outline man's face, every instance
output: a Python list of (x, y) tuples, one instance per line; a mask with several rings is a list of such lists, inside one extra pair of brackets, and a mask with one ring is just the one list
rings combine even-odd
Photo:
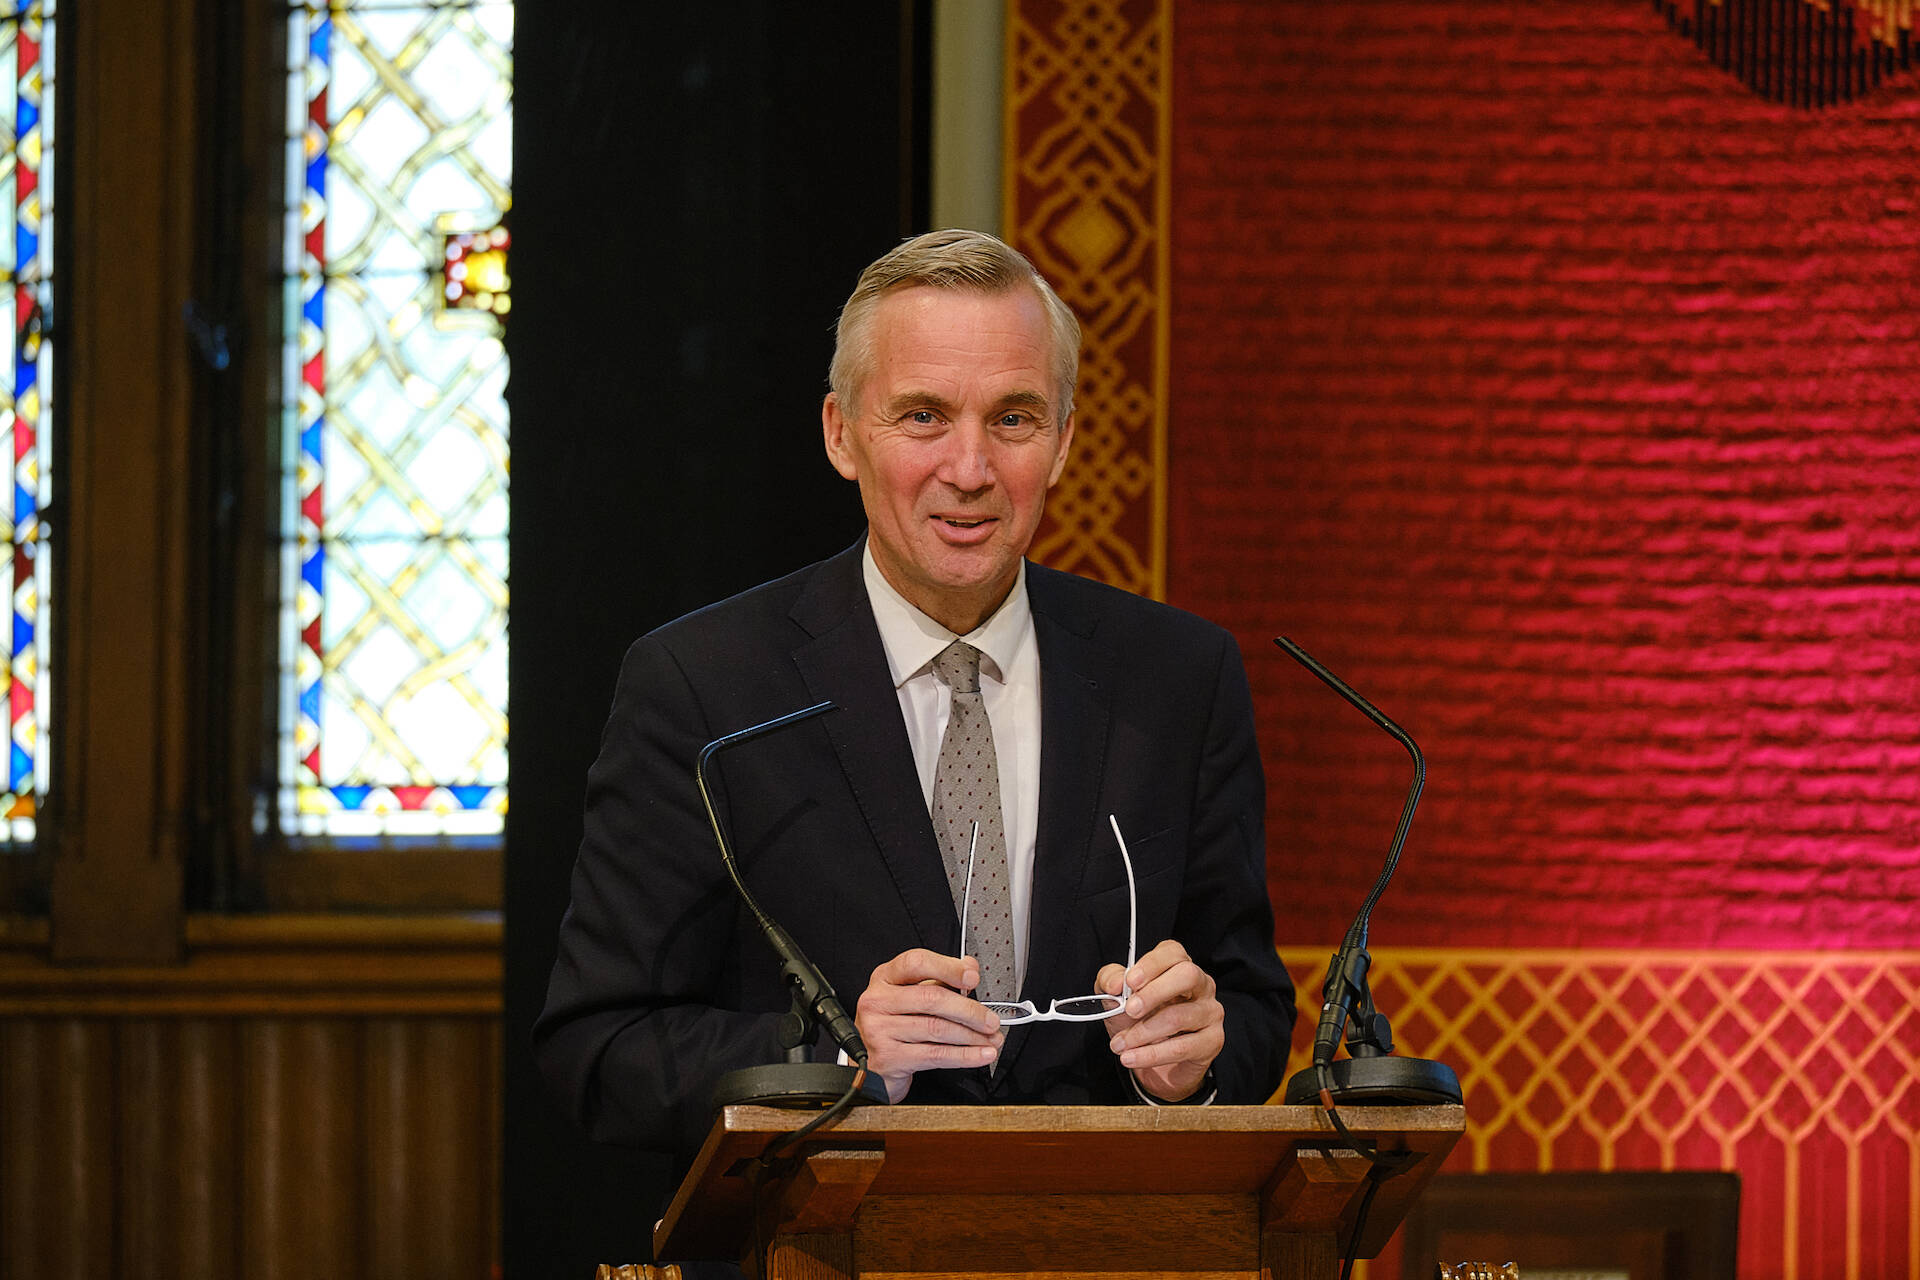
[(1042, 303), (1030, 288), (989, 295), (921, 286), (893, 291), (879, 299), (870, 317), (871, 361), (849, 407), (830, 394), (822, 410), (827, 455), (841, 475), (858, 483), (868, 520), (870, 546), (881, 573), (916, 607), (960, 635), (971, 631), (1004, 600), (1039, 523), (1046, 494), (1065, 465), (1073, 419), (1060, 420), (1051, 368), (1051, 340)]

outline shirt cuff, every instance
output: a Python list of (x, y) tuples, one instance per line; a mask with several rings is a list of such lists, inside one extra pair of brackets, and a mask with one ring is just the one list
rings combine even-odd
[(1156, 1097), (1145, 1090), (1131, 1070), (1126, 1071), (1127, 1078), (1137, 1096), (1148, 1105), (1158, 1107), (1191, 1106), (1208, 1106), (1214, 1102), (1218, 1091), (1217, 1082), (1210, 1066), (1194, 1094), (1178, 1101), (1168, 1101)]

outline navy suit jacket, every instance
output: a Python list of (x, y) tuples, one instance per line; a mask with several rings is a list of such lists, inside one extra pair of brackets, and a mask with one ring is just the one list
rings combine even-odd
[[(727, 880), (692, 778), (695, 756), (707, 741), (827, 699), (840, 708), (719, 755), (717, 801), (749, 886), (833, 983), (851, 1013), (874, 968), (913, 946), (954, 954), (959, 924), (863, 577), (859, 543), (842, 554), (673, 622), (636, 642), (628, 653), (588, 790), (585, 825), (546, 1006), (535, 1030), (536, 1054), (546, 1078), (589, 1133), (602, 1140), (674, 1151), (684, 1168), (712, 1123), (708, 1093), (724, 1070), (776, 1060), (775, 1027), (787, 1004), (773, 953)], [(1273, 950), (1263, 831), (1264, 789), (1243, 662), (1230, 634), (1194, 616), (1085, 579), (1029, 565), (1026, 576), (1041, 666), (1042, 759), (1025, 996), (1037, 1002), (1089, 992), (1099, 967), (1126, 958), (1126, 875), (1106, 817), (1117, 813), (1138, 879), (1140, 949), (1174, 937), (1218, 983), (1227, 1044), (1214, 1065), (1219, 1102), (1263, 1103), (1280, 1081), (1294, 1015), (1292, 987)], [(1041, 1023), (1011, 1028), (997, 1071), (931, 1071), (917, 1074), (906, 1102), (1137, 1102), (1100, 1024)]]

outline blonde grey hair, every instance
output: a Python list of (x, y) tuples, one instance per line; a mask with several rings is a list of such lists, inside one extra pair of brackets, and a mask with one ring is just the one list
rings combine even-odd
[(873, 356), (872, 314), (881, 297), (896, 290), (920, 286), (995, 295), (1025, 287), (1034, 290), (1046, 313), (1052, 349), (1050, 356), (1060, 423), (1073, 411), (1081, 333), (1078, 319), (1026, 257), (996, 237), (975, 230), (953, 229), (930, 232), (907, 240), (863, 270), (838, 319), (835, 350), (829, 370), (829, 386), (849, 414), (856, 412), (857, 389), (871, 371)]

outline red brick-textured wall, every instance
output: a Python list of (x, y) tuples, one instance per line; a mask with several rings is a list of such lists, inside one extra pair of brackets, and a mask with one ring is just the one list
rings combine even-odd
[(1647, 3), (1271, 3), (1200, 0), (1175, 8), (1170, 599), (1233, 627), (1249, 653), (1270, 777), (1271, 871), (1282, 943), (1333, 942), (1378, 872), (1410, 772), (1404, 753), (1270, 646), (1284, 630), (1403, 723), (1426, 749), (1432, 773), (1399, 876), (1373, 918), (1378, 945), (1912, 947), (1920, 937), (1920, 133), (1920, 81), (1895, 81), (1855, 105), (1814, 113), (1764, 103), (1710, 63)]

